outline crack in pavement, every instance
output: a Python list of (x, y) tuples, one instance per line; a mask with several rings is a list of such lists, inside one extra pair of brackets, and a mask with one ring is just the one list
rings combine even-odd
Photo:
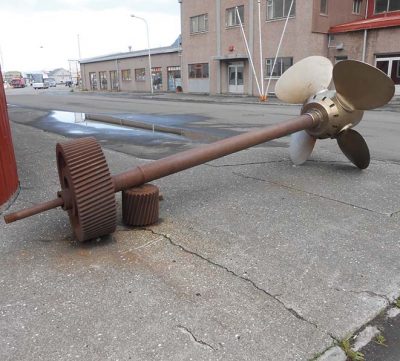
[(187, 249), (181, 245), (173, 241), (170, 236), (160, 233), (156, 232), (149, 228), (144, 228), (145, 231), (148, 231), (155, 235), (161, 236), (167, 240), (172, 246), (177, 247), (183, 251), (196, 257), (201, 259), (214, 266), (219, 268), (240, 279), (251, 284), (254, 288), (263, 293), (269, 297), (273, 299), (285, 308), (289, 312), (298, 319), (311, 325), (316, 328), (318, 328), (317, 324), (305, 318), (292, 308), (287, 306), (284, 302), (275, 295), (272, 294), (257, 285), (255, 282), (248, 278), (241, 276), (237, 274), (233, 271), (228, 268), (213, 261), (193, 251)]
[(366, 290), (349, 290), (337, 288), (332, 288), (336, 291), (341, 292), (347, 292), (357, 294), (368, 294), (369, 296), (381, 298), (382, 299), (389, 305), (391, 302), (387, 296), (385, 295), (379, 294), (372, 291)]
[(256, 180), (259, 181), (269, 183), (288, 189), (320, 198), (324, 199), (355, 208), (377, 214), (389, 217), (391, 217), (391, 214), (377, 211), (364, 207), (359, 206), (351, 203), (346, 202), (332, 198), (317, 194), (293, 187), (277, 182), (272, 181), (260, 178), (250, 176), (240, 173), (236, 172), (232, 172), (232, 174), (239, 176), (246, 179)]
[(400, 210), (397, 211), (390, 214), (390, 217), (397, 217), (395, 216), (400, 215)]
[(195, 336), (191, 330), (184, 326), (180, 325), (178, 325), (177, 328), (181, 330), (184, 333), (190, 336), (188, 337), (194, 342), (213, 351), (217, 350), (212, 346), (204, 341), (203, 341)]

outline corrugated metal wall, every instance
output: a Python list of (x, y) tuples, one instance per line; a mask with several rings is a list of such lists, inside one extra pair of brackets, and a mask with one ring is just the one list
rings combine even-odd
[(0, 206), (7, 202), (12, 195), (17, 191), (18, 185), (18, 177), (15, 156), (11, 135), (11, 131), (8, 117), (6, 100), (1, 69), (0, 70)]

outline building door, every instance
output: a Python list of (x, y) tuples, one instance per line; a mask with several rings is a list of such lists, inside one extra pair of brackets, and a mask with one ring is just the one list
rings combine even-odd
[(243, 63), (233, 63), (228, 66), (228, 92), (233, 93), (243, 93), (244, 90), (243, 85), (244, 66)]
[(110, 71), (110, 82), (111, 90), (113, 91), (117, 91), (119, 90), (118, 73), (117, 71)]
[(180, 66), (169, 66), (171, 67), (167, 67), (168, 87), (168, 91), (176, 91), (177, 86), (182, 86), (181, 75), (181, 70)]
[(399, 56), (387, 57), (388, 56), (384, 57), (377, 56), (376, 61), (376, 67), (382, 71), (386, 74), (394, 81), (395, 85), (395, 93), (396, 95), (400, 95), (400, 54), (395, 54)]

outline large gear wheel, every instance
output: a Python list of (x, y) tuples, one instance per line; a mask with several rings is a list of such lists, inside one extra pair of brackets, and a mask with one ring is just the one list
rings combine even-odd
[(80, 242), (109, 234), (114, 232), (116, 228), (116, 205), (113, 182), (108, 167), (105, 157), (100, 146), (96, 140), (91, 138), (82, 138), (57, 144), (56, 149), (58, 173), (62, 190), (58, 195), (64, 199), (64, 209), (68, 210), (70, 221), (75, 234)]

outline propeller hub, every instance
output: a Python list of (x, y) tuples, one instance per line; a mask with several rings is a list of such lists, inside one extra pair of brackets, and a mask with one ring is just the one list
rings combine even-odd
[(351, 128), (360, 122), (363, 115), (363, 111), (357, 110), (352, 107), (341, 98), (339, 94), (335, 94), (334, 92), (325, 91), (317, 94), (312, 97), (302, 107), (301, 114), (308, 113), (313, 110), (318, 112), (320, 115), (320, 123), (316, 127), (305, 130), (311, 135), (319, 139), (336, 138), (340, 132), (345, 128)]

